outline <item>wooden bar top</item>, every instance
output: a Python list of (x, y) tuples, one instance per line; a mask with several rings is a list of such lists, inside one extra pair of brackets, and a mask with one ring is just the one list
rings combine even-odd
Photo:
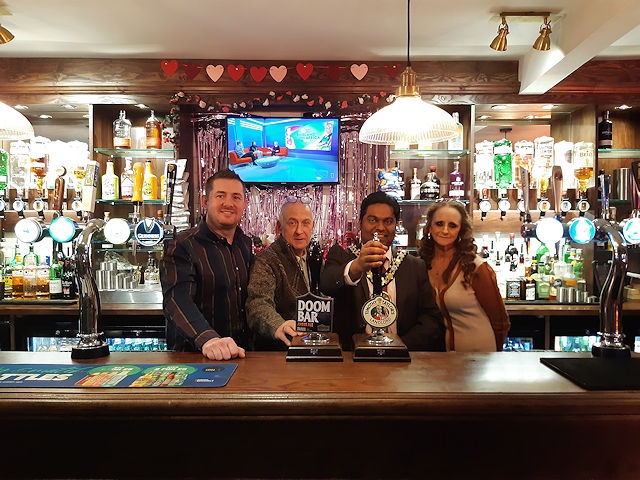
[[(212, 478), (512, 478), (516, 468), (518, 478), (637, 478), (640, 466), (635, 440), (640, 432), (640, 391), (586, 391), (540, 363), (540, 357), (587, 357), (591, 354), (542, 351), (486, 353), (482, 354), (411, 352), (411, 363), (353, 362), (350, 352), (343, 352), (344, 362), (286, 362), (286, 352), (248, 352), (246, 359), (232, 360), (238, 367), (226, 386), (217, 388), (0, 388), (0, 420), (5, 438), (13, 439), (2, 452), (15, 466), (30, 462), (33, 442), (20, 440), (22, 432), (47, 432), (46, 448), (37, 449), (46, 468), (33, 465), (27, 470), (16, 468), (11, 474), (21, 478), (65, 476), (99, 476), (111, 478)], [(208, 361), (198, 353), (154, 352), (114, 352), (109, 357), (77, 363), (106, 364), (222, 363)], [(68, 353), (0, 352), (0, 363), (74, 364)], [(96, 458), (114, 458), (104, 462)]]

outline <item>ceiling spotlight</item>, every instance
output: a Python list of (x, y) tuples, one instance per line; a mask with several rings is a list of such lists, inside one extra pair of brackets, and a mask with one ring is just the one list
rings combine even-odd
[(8, 43), (12, 40), (14, 39), (14, 35), (8, 30), (4, 27), (0, 25), (0, 44), (4, 44)]
[(539, 31), (540, 35), (536, 40), (533, 45), (533, 49), (540, 51), (548, 51), (550, 48), (550, 38), (549, 36), (552, 32), (550, 24), (547, 17), (545, 16), (543, 26), (542, 24)]
[(506, 38), (509, 33), (509, 29), (506, 20), (505, 16), (502, 16), (502, 23), (498, 27), (498, 34), (490, 44), (490, 48), (491, 48), (497, 51), (506, 51), (507, 47), (507, 38)]

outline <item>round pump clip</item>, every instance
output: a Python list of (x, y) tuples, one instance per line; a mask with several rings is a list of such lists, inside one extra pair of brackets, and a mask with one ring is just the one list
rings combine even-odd
[(65, 243), (74, 239), (79, 232), (76, 222), (67, 217), (61, 216), (53, 219), (50, 224), (49, 229), (49, 234), (53, 240), (59, 243)]
[(103, 229), (103, 233), (106, 240), (110, 243), (116, 245), (122, 245), (127, 243), (131, 236), (131, 226), (125, 219), (119, 218), (111, 218), (105, 225)]
[(596, 229), (593, 221), (583, 216), (580, 216), (573, 219), (569, 222), (568, 230), (571, 240), (580, 244), (586, 244), (591, 242), (595, 235)]
[(564, 236), (564, 227), (562, 223), (555, 218), (547, 217), (538, 221), (536, 225), (535, 233), (538, 240), (546, 245), (552, 245), (558, 242)]
[(151, 247), (156, 245), (162, 241), (164, 234), (164, 229), (160, 222), (156, 218), (145, 218), (137, 224), (134, 229), (134, 237), (141, 246)]
[(46, 228), (38, 221), (34, 218), (30, 217), (19, 220), (16, 224), (14, 230), (17, 239), (25, 243), (34, 243), (40, 241), (45, 236)]

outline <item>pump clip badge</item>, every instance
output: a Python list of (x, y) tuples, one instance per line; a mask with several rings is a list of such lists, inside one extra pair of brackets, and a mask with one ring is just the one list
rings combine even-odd
[(134, 233), (134, 237), (141, 246), (151, 247), (156, 245), (162, 241), (164, 233), (162, 225), (154, 218), (145, 218), (135, 226)]

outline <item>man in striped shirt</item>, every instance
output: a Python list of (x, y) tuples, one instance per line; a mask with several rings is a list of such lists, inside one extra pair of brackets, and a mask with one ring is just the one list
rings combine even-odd
[(178, 234), (174, 240), (166, 243), (161, 268), (161, 278), (164, 312), (167, 323), (167, 345), (170, 350), (183, 351), (201, 351), (205, 357), (214, 360), (225, 360), (245, 357), (245, 349), (252, 349), (252, 336), (247, 327), (245, 309), (249, 272), (254, 260), (251, 238), (243, 233), (238, 225), (247, 205), (245, 186), (237, 174), (228, 169), (219, 171), (207, 180), (202, 200), (205, 207), (205, 217), (197, 226)]

